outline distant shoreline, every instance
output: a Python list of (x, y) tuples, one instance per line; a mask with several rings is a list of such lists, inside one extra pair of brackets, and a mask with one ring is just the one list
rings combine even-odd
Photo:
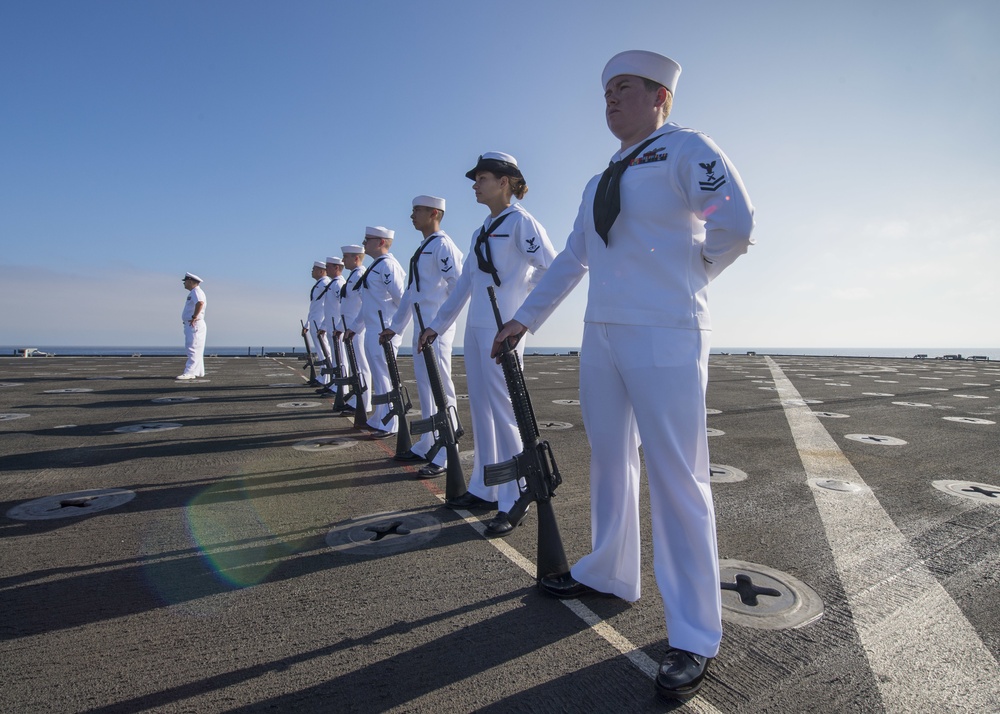
[[(745, 355), (749, 353), (777, 356), (821, 356), (871, 358), (911, 359), (921, 355), (928, 359), (945, 359), (950, 356), (959, 355), (964, 359), (972, 357), (984, 357), (991, 361), (1000, 361), (1000, 348), (965, 347), (947, 348), (906, 347), (896, 348), (841, 348), (833, 347), (811, 348), (789, 347), (720, 347), (711, 349), (712, 355)], [(184, 349), (177, 346), (61, 346), (31, 345), (24, 347), (0, 345), (0, 357), (22, 357), (21, 352), (26, 348), (35, 349), (42, 353), (36, 356), (79, 357), (115, 357), (130, 356), (153, 357), (185, 357)], [(294, 356), (303, 354), (303, 347), (288, 346), (208, 347), (205, 356), (216, 357), (231, 357)], [(580, 347), (540, 347), (528, 345), (525, 355), (575, 355), (579, 353)], [(411, 356), (411, 350), (407, 344), (400, 349), (400, 355)], [(461, 347), (455, 347), (454, 355), (460, 356), (464, 354)]]

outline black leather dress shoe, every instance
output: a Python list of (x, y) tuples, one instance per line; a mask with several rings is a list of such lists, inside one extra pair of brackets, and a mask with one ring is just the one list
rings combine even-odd
[(497, 506), (497, 502), (491, 501), (487, 501), (467, 491), (465, 494), (449, 501), (446, 501), (446, 505), (451, 508), (472, 509), (492, 509)]
[(710, 662), (709, 658), (683, 650), (670, 647), (661, 661), (655, 683), (658, 695), (663, 699), (674, 700), (687, 700), (694, 696), (701, 689)]
[(492, 537), (502, 537), (511, 533), (519, 525), (523, 523), (528, 511), (526, 510), (518, 521), (513, 521), (508, 512), (499, 511), (494, 518), (487, 522), (485, 531), (486, 535)]
[(541, 589), (548, 594), (558, 598), (575, 598), (582, 595), (594, 593), (599, 594), (605, 594), (577, 581), (570, 573), (554, 576), (544, 576), (540, 579), (538, 584)]
[(395, 455), (392, 457), (394, 461), (408, 462), (425, 461), (424, 457), (422, 457), (416, 454), (410, 450), (408, 450), (402, 454)]
[(385, 439), (390, 437), (394, 435), (394, 433), (389, 431), (378, 429), (372, 429), (369, 433), (369, 438), (374, 439)]
[(432, 478), (442, 474), (446, 471), (445, 467), (430, 463), (422, 468), (417, 473), (418, 478)]

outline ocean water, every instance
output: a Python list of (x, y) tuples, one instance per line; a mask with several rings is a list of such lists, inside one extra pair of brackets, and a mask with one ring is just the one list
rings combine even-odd
[(913, 358), (920, 355), (930, 358), (941, 358), (952, 355), (961, 355), (964, 359), (971, 356), (986, 357), (992, 361), (1000, 361), (1000, 348), (968, 347), (939, 347), (857, 348), (822, 347), (818, 348), (782, 347), (735, 347), (733, 348), (712, 348), (711, 354), (744, 354), (749, 351), (753, 351), (760, 355), (766, 354), (773, 355), (835, 356), (885, 358)]
[[(1000, 361), (1000, 348), (966, 347), (943, 348), (939, 347), (855, 348), (824, 347), (820, 348), (778, 347), (742, 347), (718, 347), (711, 350), (712, 354), (745, 354), (750, 351), (760, 355), (842, 356), (851, 357), (894, 358), (912, 358), (918, 355), (924, 355), (928, 358), (942, 358), (947, 355), (976, 356), (986, 357), (992, 361)], [(58, 356), (185, 356), (183, 346), (54, 346), (38, 345), (37, 349), (47, 354)], [(271, 354), (300, 355), (304, 352), (302, 346), (230, 346), (220, 347), (209, 345), (206, 349), (206, 356), (261, 356)], [(566, 355), (580, 351), (578, 347), (538, 347), (529, 344), (526, 355)], [(0, 356), (13, 356), (19, 354), (20, 347), (0, 345)], [(407, 344), (400, 349), (400, 355), (411, 355), (411, 350)], [(463, 355), (462, 348), (458, 345), (453, 352), (457, 355)]]

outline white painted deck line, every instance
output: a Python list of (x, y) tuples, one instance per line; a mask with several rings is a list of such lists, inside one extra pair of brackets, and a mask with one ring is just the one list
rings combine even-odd
[[(628, 659), (635, 667), (652, 680), (656, 679), (659, 664), (585, 605), (577, 599), (565, 599), (559, 601), (590, 627), (590, 629)], [(535, 563), (525, 557), (501, 538), (485, 538), (485, 525), (469, 511), (456, 509), (457, 514), (501, 553), (534, 580), (536, 572)], [(683, 704), (683, 708), (674, 711), (691, 711), (700, 714), (722, 714), (722, 712), (699, 696)], [(444, 500), (443, 493), (437, 496)]]
[(996, 660), (952, 598), (930, 572), (810, 408), (788, 403), (802, 398), (777, 363), (766, 357), (808, 479), (825, 478), (851, 482), (863, 487), (861, 492), (847, 493), (815, 487), (811, 488), (856, 627), (887, 712), (947, 711), (996, 712), (1000, 696), (1000, 671)]

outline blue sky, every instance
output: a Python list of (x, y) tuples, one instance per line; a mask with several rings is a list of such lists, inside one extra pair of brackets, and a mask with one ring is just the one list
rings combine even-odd
[[(334, 2), (7, 0), (0, 8), (0, 263), (0, 345), (159, 345), (180, 342), (184, 271), (204, 277), (211, 345), (292, 345), (306, 308), (311, 263), (361, 239), (366, 225), (384, 225), (398, 231), (394, 251), (404, 262), (419, 242), (408, 220), (411, 197), (424, 192), (447, 198), (444, 227), (464, 251), (485, 215), (464, 175), (482, 151), (501, 150), (517, 156), (531, 189), (522, 204), (543, 223), (558, 250), (564, 245), (584, 186), (618, 147), (604, 124), (600, 73), (609, 56), (639, 47), (669, 54), (683, 65), (671, 120), (711, 134), (738, 167), (757, 210), (756, 246), (712, 285), (713, 345), (768, 347), (1000, 346), (998, 175), (1000, 98), (1000, 2), (639, 2)], [(578, 345), (586, 292), (583, 284), (530, 343), (540, 346)]]

